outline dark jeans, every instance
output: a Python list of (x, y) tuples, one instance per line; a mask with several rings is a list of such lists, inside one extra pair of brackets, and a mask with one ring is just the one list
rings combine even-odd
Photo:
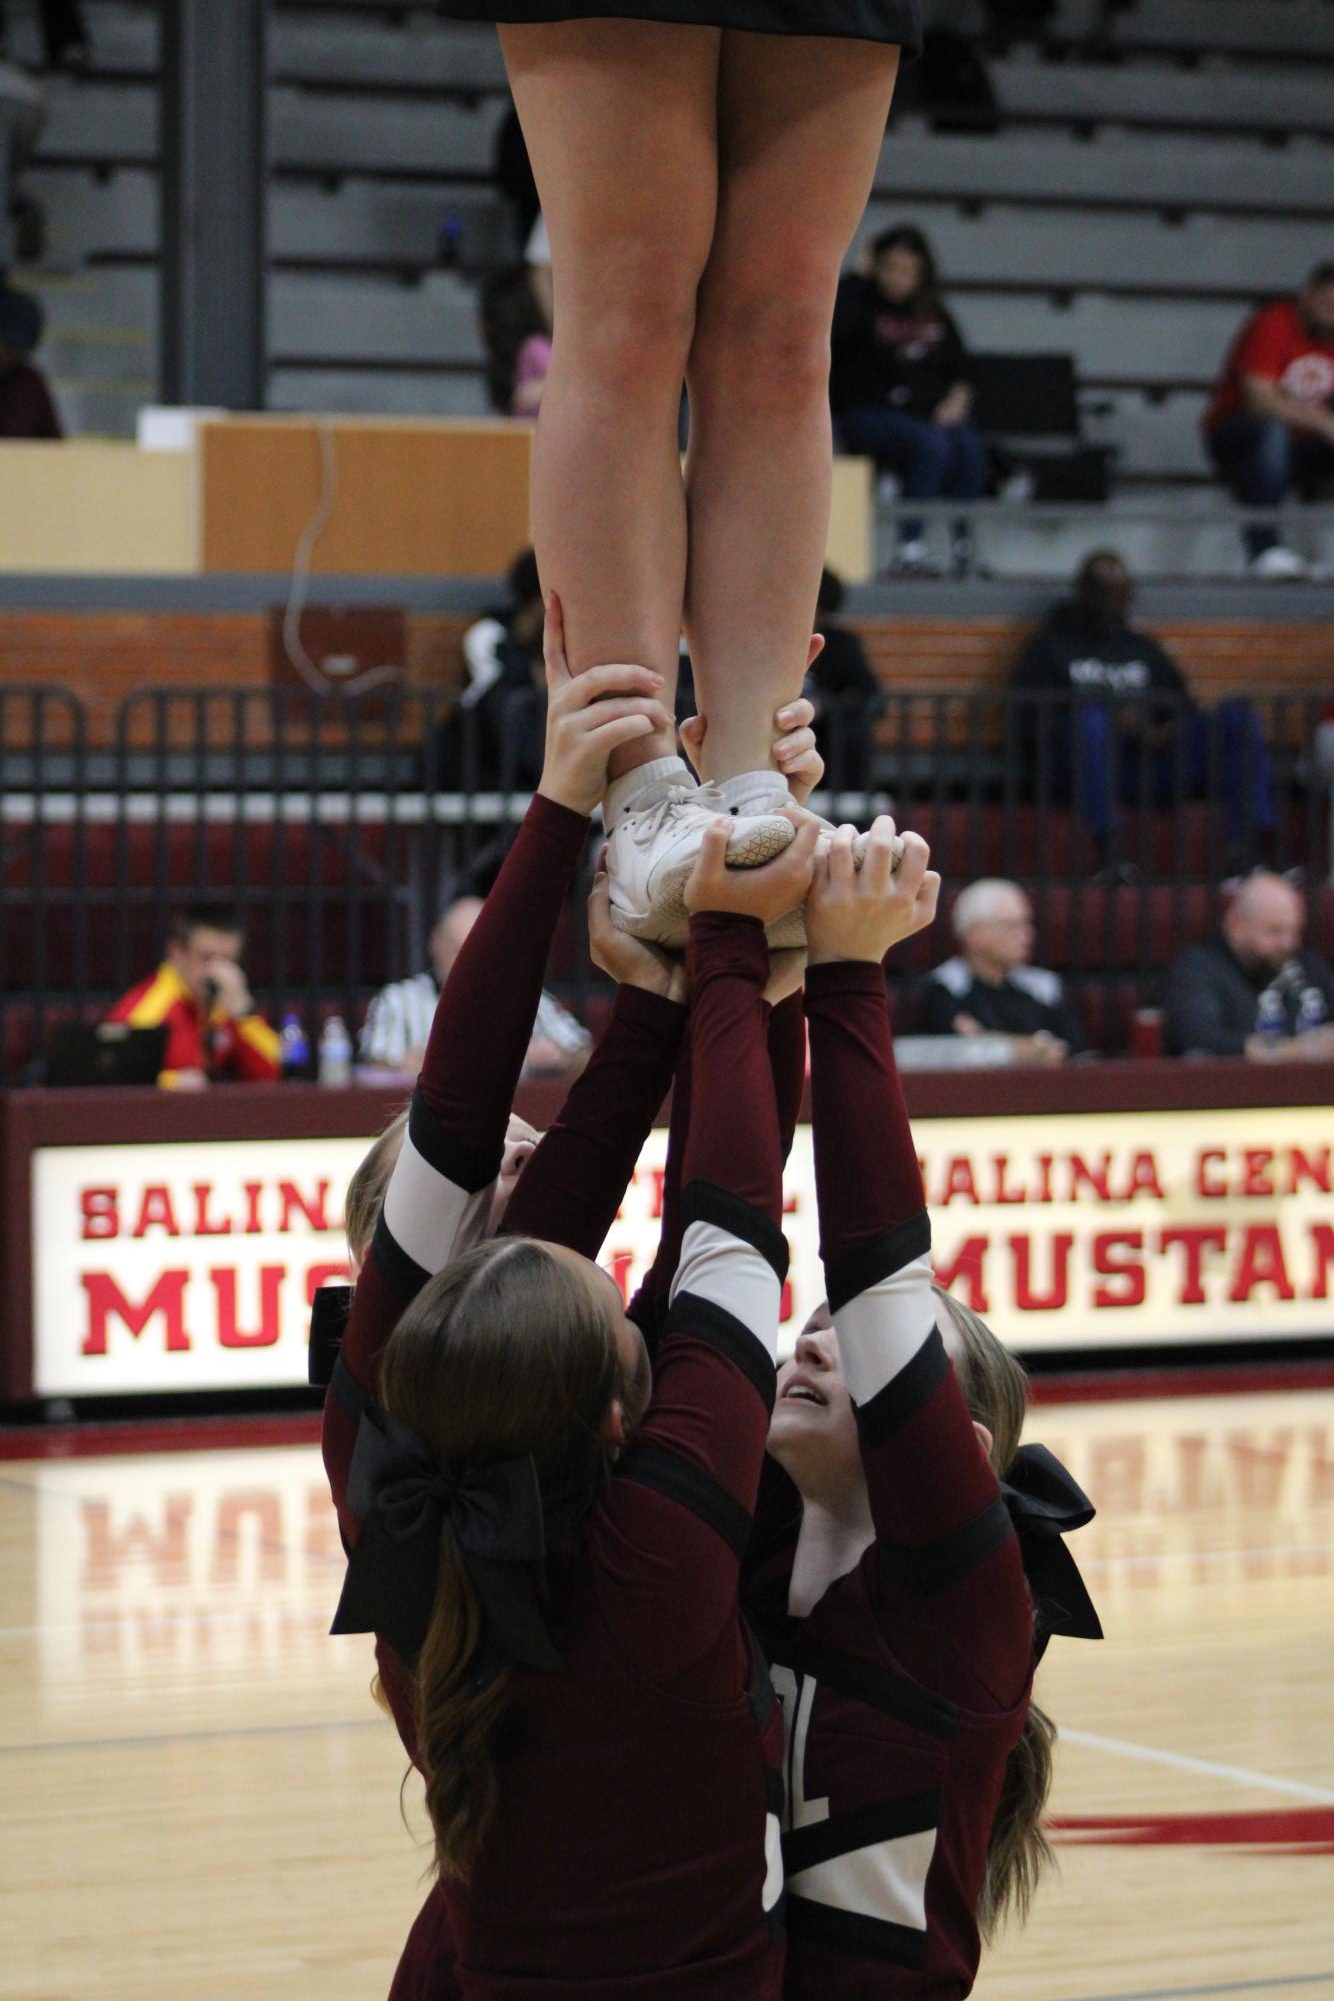
[[(1208, 446), (1217, 468), (1245, 506), (1278, 507), (1293, 488), (1334, 477), (1334, 447), (1314, 435), (1297, 431), (1280, 420), (1238, 413), (1224, 419), (1207, 434)], [(1279, 540), (1272, 527), (1253, 525), (1244, 530), (1248, 553), (1254, 558)]]
[[(1269, 834), (1274, 826), (1272, 767), (1259, 716), (1248, 700), (1237, 698), (1223, 701), (1211, 715), (1195, 711), (1181, 717), (1174, 743), (1149, 749), (1142, 757), (1139, 739), (1115, 731), (1113, 705), (1089, 700), (1056, 719), (1051, 734), (1051, 768), (1048, 780), (1056, 797), (1075, 798), (1093, 835), (1105, 840), (1119, 824), (1119, 807), (1138, 803), (1165, 807), (1179, 798), (1206, 798), (1215, 782), (1220, 789), (1229, 841), (1241, 846), (1255, 833)], [(1147, 798), (1141, 798), (1141, 779), (1147, 783)]]
[[(986, 448), (980, 433), (969, 423), (947, 426), (891, 408), (861, 408), (844, 413), (837, 421), (846, 449), (873, 458), (881, 471), (892, 471), (901, 478), (906, 499), (948, 498), (970, 500), (982, 497), (986, 488)], [(921, 521), (904, 521), (899, 531), (904, 539), (915, 539), (922, 533)]]

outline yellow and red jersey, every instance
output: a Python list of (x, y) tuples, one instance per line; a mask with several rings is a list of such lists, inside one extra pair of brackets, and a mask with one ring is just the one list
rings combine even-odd
[(217, 1007), (207, 1016), (171, 962), (164, 962), (155, 973), (122, 996), (111, 1009), (107, 1018), (137, 1027), (166, 1026), (168, 1033), (159, 1085), (171, 1089), (182, 1071), (200, 1070), (216, 1081), (264, 1082), (276, 1080), (280, 1074), (280, 1047), (277, 1033), (256, 1013), (235, 1019)]

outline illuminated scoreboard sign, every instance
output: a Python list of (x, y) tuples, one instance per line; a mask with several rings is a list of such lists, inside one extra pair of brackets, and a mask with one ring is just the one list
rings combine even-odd
[[(918, 1120), (915, 1125), (931, 1212), (937, 1273), (1019, 1350), (1070, 1349), (1334, 1333), (1334, 1114), (1320, 1107), (1259, 1110)], [(33, 1157), (35, 1389), (43, 1397), (291, 1385), (304, 1381), (309, 1302), (317, 1286), (345, 1278), (341, 1196), (370, 1139), (40, 1148)], [(628, 1297), (653, 1260), (659, 1224), (666, 1132), (654, 1130), (601, 1257)], [(822, 1295), (809, 1128), (800, 1128), (788, 1167), (785, 1224), (793, 1259), (782, 1312), (789, 1340)]]

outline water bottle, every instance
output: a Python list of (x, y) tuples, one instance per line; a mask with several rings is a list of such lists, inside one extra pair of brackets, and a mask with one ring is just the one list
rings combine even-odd
[(280, 1032), (280, 1058), (282, 1075), (285, 1079), (300, 1080), (308, 1077), (310, 1062), (310, 1042), (300, 1017), (294, 1010), (283, 1014)]
[(351, 1039), (341, 1016), (333, 1015), (325, 1021), (320, 1037), (318, 1079), (320, 1085), (328, 1087), (346, 1087), (351, 1081), (352, 1059), (353, 1053)]
[(1301, 1036), (1323, 1027), (1327, 1018), (1327, 1010), (1324, 996), (1316, 986), (1307, 984), (1301, 993), (1296, 1024), (1296, 1035)]
[(1283, 996), (1276, 986), (1270, 986), (1261, 993), (1257, 1002), (1254, 1034), (1276, 1042), (1287, 1037), (1286, 1011)]

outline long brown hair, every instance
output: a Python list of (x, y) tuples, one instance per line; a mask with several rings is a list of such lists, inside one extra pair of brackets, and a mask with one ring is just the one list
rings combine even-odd
[(364, 1263), (370, 1248), (393, 1170), (400, 1154), (408, 1120), (408, 1107), (396, 1114), (365, 1155), (349, 1181), (344, 1203), (344, 1230), (351, 1258), (358, 1267)]
[[(381, 1399), (386, 1408), (426, 1440), (442, 1469), (530, 1454), (536, 1463), (549, 1543), (566, 1535), (586, 1515), (603, 1489), (612, 1453), (602, 1430), (614, 1398), (625, 1395), (611, 1303), (598, 1296), (596, 1275), (568, 1264), (531, 1239), (517, 1237), (490, 1241), (450, 1262), (415, 1298), (395, 1327), (381, 1362)], [(478, 1599), (448, 1520), (442, 1530), (434, 1612), (415, 1670), (417, 1745), (440, 1875), (466, 1881), (496, 1812), (499, 1791), (496, 1760), (511, 1694), (512, 1670), (476, 1687), (469, 1671), (482, 1628)]]
[[(977, 1921), (984, 1940), (992, 1941), (1010, 1915), (1025, 1920), (1042, 1874), (1054, 1858), (1041, 1821), (1052, 1782), (1056, 1728), (1052, 1719), (1034, 1702), (1029, 1707), (1022, 1734), (1009, 1754), (990, 1837)], [(1017, 1360), (973, 1309), (937, 1286), (934, 1295), (943, 1304), (963, 1346), (963, 1363), (958, 1374), (973, 1417), (993, 1434), (991, 1462), (1002, 1478), (1018, 1451), (1027, 1403), (1027, 1375)]]

